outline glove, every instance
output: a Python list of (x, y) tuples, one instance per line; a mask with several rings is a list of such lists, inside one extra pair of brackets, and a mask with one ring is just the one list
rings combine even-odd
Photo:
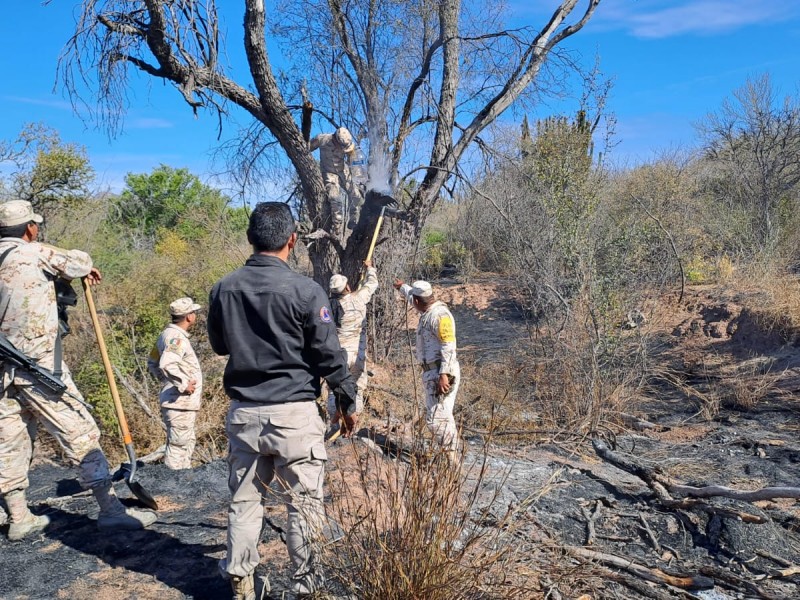
[(348, 416), (356, 415), (357, 409), (356, 399), (357, 395), (357, 389), (355, 384), (350, 378), (344, 381), (333, 391), (335, 399), (337, 412), (341, 415)]
[(354, 433), (358, 418), (356, 397), (357, 395), (357, 389), (355, 383), (349, 378), (333, 391), (336, 405), (336, 414), (333, 421), (340, 420), (340, 425), (343, 437), (348, 438)]

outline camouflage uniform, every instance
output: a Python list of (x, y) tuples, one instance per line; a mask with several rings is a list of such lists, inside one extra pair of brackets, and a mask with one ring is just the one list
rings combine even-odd
[[(195, 428), (196, 416), (201, 404), (202, 390), (202, 373), (199, 361), (190, 341), (188, 332), (175, 324), (170, 324), (160, 335), (148, 361), (148, 369), (163, 384), (159, 396), (162, 415), (167, 428), (167, 441), (164, 462), (167, 467), (174, 469), (182, 469), (191, 468), (191, 457), (196, 443)], [(196, 381), (194, 392), (189, 393), (186, 388), (191, 380)]]
[[(454, 405), (460, 382), (460, 368), (456, 354), (456, 335), (454, 318), (447, 306), (442, 301), (436, 301), (420, 315), (416, 333), (416, 356), (423, 369), (422, 379), (426, 404), (426, 425), (443, 448), (452, 451), (458, 449), (458, 434), (453, 414)], [(439, 377), (442, 373), (450, 377), (451, 387), (447, 394), (439, 394), (437, 388)], [(410, 302), (412, 297), (412, 287), (404, 283), (399, 289)]]
[[(379, 285), (375, 267), (367, 267), (365, 282), (355, 291), (337, 298), (342, 310), (341, 320), (337, 327), (337, 332), (341, 348), (347, 352), (348, 369), (356, 382), (358, 392), (356, 400), (356, 412), (361, 412), (363, 408), (363, 394), (366, 388), (369, 377), (366, 367), (366, 328), (367, 306)], [(335, 409), (335, 398), (329, 390), (328, 401), (328, 413), (333, 416)]]
[(361, 190), (352, 180), (348, 161), (346, 157), (350, 148), (339, 145), (335, 140), (335, 134), (322, 133), (312, 138), (310, 142), (310, 151), (320, 149), (320, 164), (329, 204), (331, 216), (335, 225), (340, 228), (343, 222), (343, 208), (341, 194), (342, 188), (349, 195), (349, 216), (352, 222), (357, 220), (360, 207), (364, 200)]
[[(27, 475), (32, 451), (30, 428), (35, 418), (56, 438), (71, 462), (78, 465), (79, 481), (84, 488), (96, 488), (110, 485), (108, 463), (99, 446), (100, 433), (92, 417), (78, 399), (82, 400), (66, 365), (62, 365), (63, 374), (61, 378), (70, 394), (57, 394), (38, 383), (28, 374), (5, 365), (2, 370), (2, 396), (0, 400), (0, 495), (29, 486)], [(0, 239), (0, 254), (13, 247), (0, 266), (0, 330), (19, 351), (36, 360), (41, 367), (53, 371), (58, 324), (56, 300), (53, 278), (59, 276), (70, 280), (88, 275), (93, 265), (90, 256), (78, 250), (67, 251), (15, 238)]]

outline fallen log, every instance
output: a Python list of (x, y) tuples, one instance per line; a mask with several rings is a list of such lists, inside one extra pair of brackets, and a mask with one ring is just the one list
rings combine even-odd
[(642, 479), (656, 494), (660, 500), (672, 501), (672, 493), (695, 498), (703, 498), (722, 497), (742, 501), (751, 502), (781, 498), (800, 499), (800, 487), (770, 487), (757, 490), (738, 490), (723, 486), (711, 486), (697, 487), (680, 484), (655, 469), (650, 469), (641, 464), (633, 458), (625, 457), (611, 450), (603, 440), (596, 439), (591, 442), (598, 456), (617, 467)]
[(687, 590), (696, 590), (711, 589), (715, 586), (714, 579), (701, 575), (674, 575), (657, 568), (651, 568), (635, 563), (631, 559), (578, 547), (568, 546), (564, 548), (570, 555), (581, 558), (598, 562), (605, 565), (619, 568), (648, 581)]

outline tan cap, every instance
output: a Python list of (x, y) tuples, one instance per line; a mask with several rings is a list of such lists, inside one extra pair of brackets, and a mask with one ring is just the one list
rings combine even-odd
[(426, 281), (422, 280), (418, 280), (412, 283), (412, 284), (410, 293), (414, 296), (422, 298), (426, 298), (432, 296), (433, 292), (431, 284)]
[(339, 274), (334, 274), (331, 278), (329, 284), (329, 288), (330, 292), (334, 293), (338, 293), (343, 292), (349, 280), (343, 275)]
[(7, 227), (31, 222), (42, 223), (43, 217), (35, 213), (30, 202), (22, 200), (13, 200), (0, 203), (0, 227)]
[(169, 307), (170, 314), (173, 316), (183, 316), (200, 310), (202, 306), (193, 302), (191, 298), (187, 297), (183, 297), (171, 303)]

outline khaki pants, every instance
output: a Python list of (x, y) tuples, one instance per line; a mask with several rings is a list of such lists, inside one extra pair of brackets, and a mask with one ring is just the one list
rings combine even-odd
[(298, 579), (313, 568), (312, 544), (320, 537), (324, 517), (323, 492), (324, 465), (327, 458), (324, 443), (325, 427), (314, 401), (274, 404), (244, 403), (233, 401), (227, 415), (226, 428), (229, 441), (229, 487), (232, 496), (228, 514), (228, 542), (227, 557), (220, 564), (221, 570), (232, 576), (244, 577), (253, 572), (259, 563), (258, 543), (263, 521), (262, 497), (274, 493), (266, 487), (276, 478), (288, 513), (286, 539), (288, 553)]
[[(0, 399), (0, 495), (16, 489), (25, 489), (29, 486), (28, 472), (32, 451), (32, 438), (31, 431), (35, 431), (36, 421), (40, 422), (61, 446), (71, 463), (78, 465), (79, 483), (85, 488), (93, 488), (111, 484), (108, 463), (99, 445), (100, 433), (95, 422), (84, 406), (70, 396), (56, 394), (18, 370), (12, 380), (10, 366), (3, 370), (3, 390)], [(81, 398), (69, 372), (65, 369), (62, 379), (70, 393)]]
[(450, 390), (445, 396), (439, 396), (437, 389), (439, 374), (438, 369), (432, 369), (423, 373), (423, 387), (425, 392), (426, 412), (426, 425), (440, 445), (447, 450), (458, 450), (458, 434), (453, 413), (454, 405), (460, 382), (460, 369), (456, 366)]
[(340, 177), (337, 173), (324, 173), (324, 181), (330, 209), (331, 217), (334, 223), (338, 225), (342, 223), (344, 210), (341, 192), (343, 188), (348, 196), (348, 210), (350, 219), (357, 219), (359, 214), (360, 208), (364, 200), (358, 187), (353, 183), (346, 181), (344, 177)]
[(188, 469), (192, 467), (191, 459), (196, 443), (195, 422), (198, 411), (170, 409), (162, 407), (161, 412), (163, 420), (166, 426), (167, 440), (165, 449), (164, 464), (171, 469)]

